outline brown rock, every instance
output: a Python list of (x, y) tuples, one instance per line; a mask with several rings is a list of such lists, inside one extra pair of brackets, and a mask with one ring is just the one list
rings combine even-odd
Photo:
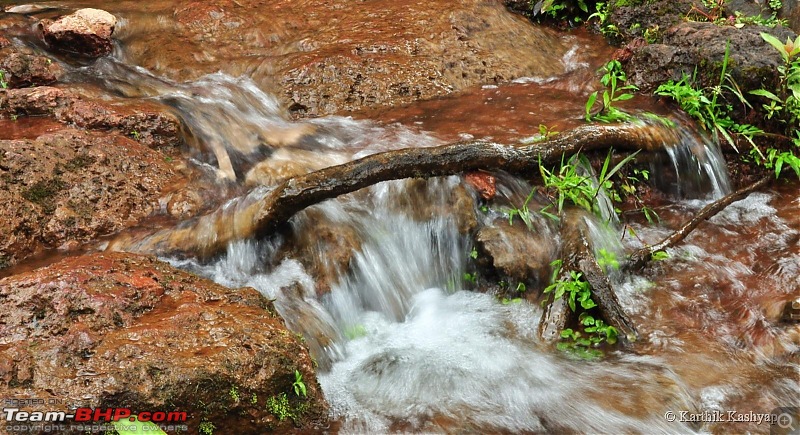
[(354, 255), (361, 250), (361, 238), (356, 228), (352, 226), (333, 221), (322, 212), (314, 209), (304, 211), (304, 218), (299, 221), (286, 244), (287, 255), (300, 261), (308, 272), (316, 281), (316, 289), (320, 295), (329, 292), (332, 285), (336, 283), (339, 278), (348, 272)]
[(13, 140), (0, 140), (0, 219), (0, 263), (9, 266), (44, 248), (57, 248), (70, 241), (87, 242), (132, 225), (159, 208), (159, 194), (173, 176), (173, 171), (160, 154), (129, 139), (116, 135), (101, 135), (67, 129), (43, 135), (37, 139)]
[(117, 20), (113, 15), (103, 10), (87, 8), (78, 10), (74, 13), (60, 18), (54, 22), (42, 21), (43, 36), (46, 43), (51, 47), (64, 52), (72, 53), (94, 58), (103, 56), (111, 53), (113, 46), (111, 38)]
[(181, 141), (181, 125), (179, 120), (162, 105), (149, 101), (130, 99), (116, 99), (112, 98), (102, 99), (83, 96), (72, 90), (42, 86), (34, 88), (9, 90), (0, 90), (0, 117), (39, 116), (49, 116), (60, 122), (88, 129), (107, 130), (115, 130), (134, 139), (143, 144), (152, 147), (177, 146)]
[[(0, 356), (0, 396), (62, 400), (59, 405), (25, 405), (23, 410), (67, 411), (69, 406), (106, 407), (130, 407), (135, 412), (171, 411), (186, 412), (189, 429), (197, 434), (200, 422), (210, 422), (219, 433), (262, 433), (268, 430), (286, 431), (294, 425), (309, 431), (326, 419), (326, 406), (307, 350), (295, 334), (288, 331), (268, 300), (252, 289), (231, 290), (173, 268), (150, 257), (116, 253), (104, 253), (67, 259), (51, 266), (0, 280)], [(281, 420), (268, 409), (269, 399), (286, 397), (292, 417)], [(302, 373), (307, 392), (305, 399), (294, 394), (295, 369)]]
[(719, 71), (729, 42), (729, 58), (728, 71), (743, 92), (770, 86), (769, 82), (777, 82), (777, 67), (783, 63), (778, 52), (762, 39), (758, 32), (766, 30), (783, 40), (788, 36), (794, 37), (794, 33), (784, 28), (767, 29), (749, 26), (740, 29), (730, 26), (718, 26), (712, 23), (690, 22), (683, 22), (663, 32), (662, 43), (646, 45), (636, 49), (626, 69), (629, 73), (630, 82), (648, 92), (667, 80), (680, 80), (683, 75), (692, 76), (696, 68), (701, 86), (719, 86)]
[(505, 220), (496, 220), (492, 226), (487, 226), (478, 230), (475, 239), (477, 247), (480, 252), (479, 257), (488, 257), (491, 261), (494, 268), (512, 282), (521, 282), (526, 283), (535, 282), (544, 283), (549, 277), (550, 264), (555, 258), (556, 245), (550, 240), (546, 240), (546, 235), (530, 231), (518, 218), (512, 226)]
[(496, 180), (494, 176), (486, 172), (475, 171), (465, 174), (464, 178), (466, 182), (477, 190), (483, 199), (490, 200), (496, 195)]
[(4, 78), (8, 87), (13, 88), (51, 84), (58, 80), (63, 73), (61, 67), (54, 63), (47, 57), (35, 54), (32, 50), (24, 47), (19, 47), (3, 43), (2, 38), (0, 41), (0, 68), (4, 73)]

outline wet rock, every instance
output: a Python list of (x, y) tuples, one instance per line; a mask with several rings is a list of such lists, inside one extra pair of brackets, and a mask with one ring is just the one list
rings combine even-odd
[(98, 9), (87, 8), (78, 10), (72, 14), (60, 18), (53, 22), (46, 20), (41, 21), (44, 40), (52, 48), (65, 52), (72, 53), (94, 58), (103, 56), (111, 53), (113, 46), (111, 37), (117, 21), (113, 15), (105, 11)]
[(4, 79), (8, 87), (15, 88), (44, 85), (51, 84), (57, 81), (63, 73), (62, 68), (45, 56), (38, 55), (28, 48), (13, 45), (5, 38), (6, 44), (2, 43), (4, 38), (0, 37), (0, 68), (4, 73)]
[(475, 211), (475, 198), (461, 182), (452, 182), (446, 179), (427, 180), (423, 179), (404, 180), (404, 189), (391, 204), (398, 212), (407, 214), (417, 221), (427, 221), (441, 217), (449, 217), (455, 220), (459, 233), (463, 235), (471, 233), (477, 225), (477, 219)]
[(477, 231), (475, 238), (476, 245), (479, 251), (479, 258), (488, 258), (495, 269), (511, 282), (529, 283), (533, 282), (544, 283), (549, 278), (550, 264), (555, 258), (556, 244), (551, 240), (545, 239), (544, 235), (530, 230), (517, 218), (512, 226), (505, 220), (495, 221), (492, 226), (486, 226)]
[(11, 14), (33, 14), (50, 10), (58, 9), (58, 6), (47, 5), (39, 4), (24, 4), (22, 5), (14, 5), (5, 7), (5, 12)]
[[(201, 422), (210, 422), (219, 433), (263, 433), (270, 430), (287, 431), (295, 425), (309, 431), (325, 420), (326, 406), (307, 350), (295, 334), (289, 332), (269, 301), (251, 288), (231, 290), (171, 267), (152, 258), (120, 253), (104, 253), (66, 259), (51, 266), (0, 280), (0, 297), (5, 301), (0, 308), (0, 393), (5, 397), (60, 399), (59, 411), (67, 411), (69, 405), (106, 408), (118, 406), (131, 408), (135, 411), (174, 411), (187, 413), (186, 423), (195, 434)], [(285, 399), (289, 415), (281, 419), (270, 410), (270, 400)], [(298, 397), (293, 391), (296, 369), (302, 374), (308, 397)], [(22, 409), (45, 411), (34, 405)]]
[(787, 20), (791, 29), (797, 33), (800, 33), (800, 1), (796, 0), (783, 0), (783, 6), (780, 12), (780, 17)]
[(0, 140), (0, 219), (0, 263), (9, 266), (45, 248), (71, 248), (76, 243), (87, 242), (135, 224), (158, 208), (161, 189), (168, 185), (174, 174), (170, 165), (165, 162), (161, 154), (122, 136), (93, 134), (70, 129), (65, 130), (45, 134), (36, 139)]
[(351, 262), (356, 253), (360, 251), (362, 238), (354, 226), (333, 220), (320, 210), (311, 208), (303, 213), (304, 217), (295, 224), (292, 234), (286, 242), (286, 255), (279, 255), (278, 259), (286, 256), (298, 259), (303, 265), (305, 269), (316, 281), (315, 289), (321, 295), (329, 292), (332, 286), (338, 282), (339, 278), (349, 271)]
[(551, 76), (565, 72), (562, 56), (570, 47), (570, 42), (557, 32), (532, 26), (524, 18), (511, 14), (498, 3), (473, 0), (453, 3), (445, 0), (405, 2), (381, 0), (367, 2), (335, 1), (284, 1), (253, 3), (212, 0), (199, 2), (174, 2), (174, 14), (161, 15), (161, 19), (175, 20), (174, 25), (159, 24), (159, 31), (135, 32), (136, 38), (123, 37), (123, 46), (132, 62), (179, 81), (185, 81), (220, 70), (235, 76), (246, 74), (277, 95), (296, 117), (317, 116), (372, 107), (402, 104), (453, 93), (478, 84), (504, 82), (523, 76)]
[(627, 68), (631, 82), (648, 92), (667, 80), (678, 80), (685, 74), (691, 76), (697, 67), (698, 77), (703, 86), (714, 86), (719, 84), (719, 73), (725, 54), (727, 41), (730, 41), (730, 58), (728, 69), (732, 77), (744, 92), (777, 83), (777, 67), (783, 63), (780, 55), (760, 37), (759, 32), (768, 31), (783, 40), (788, 36), (795, 36), (789, 29), (769, 29), (750, 26), (740, 29), (728, 26), (718, 26), (710, 23), (692, 22), (684, 22), (664, 32), (662, 43), (646, 45), (636, 50)]
[(484, 172), (477, 171), (465, 174), (464, 177), (465, 181), (479, 192), (482, 198), (489, 200), (495, 196), (497, 190), (496, 185), (496, 178), (491, 174)]
[(305, 150), (294, 148), (278, 148), (270, 156), (250, 169), (245, 176), (245, 183), (249, 186), (262, 185), (273, 186), (287, 179), (309, 173), (327, 167), (343, 163), (347, 160), (342, 156), (337, 156), (332, 153), (325, 153), (317, 151)]
[(39, 116), (49, 116), (62, 123), (87, 129), (106, 130), (115, 130), (145, 145), (154, 147), (177, 146), (181, 141), (181, 124), (177, 117), (168, 111), (165, 107), (151, 101), (110, 98), (102, 99), (83, 96), (74, 90), (42, 86), (33, 88), (9, 90), (0, 90), (0, 117)]
[(189, 189), (182, 189), (170, 195), (167, 204), (167, 212), (172, 216), (181, 219), (187, 219), (193, 216), (197, 215), (198, 211), (202, 209), (203, 203), (203, 199), (199, 192)]

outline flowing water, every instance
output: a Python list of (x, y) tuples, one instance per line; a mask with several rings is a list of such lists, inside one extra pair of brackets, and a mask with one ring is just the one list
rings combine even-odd
[[(508, 220), (501, 206), (480, 212), (476, 193), (465, 189), (460, 175), (421, 182), (390, 181), (311, 207), (293, 217), (289, 234), (231, 243), (224, 255), (210, 262), (175, 258), (166, 260), (231, 287), (252, 286), (271, 299), (292, 330), (303, 334), (320, 369), (318, 376), (339, 432), (352, 433), (396, 431), (502, 433), (539, 432), (669, 433), (739, 431), (764, 432), (766, 425), (674, 422), (663, 418), (667, 411), (711, 412), (716, 411), (763, 412), (800, 403), (798, 384), (800, 330), (779, 320), (783, 306), (800, 293), (800, 205), (796, 189), (787, 187), (751, 194), (708, 221), (644, 274), (613, 277), (623, 308), (638, 327), (640, 338), (630, 349), (611, 351), (600, 361), (573, 360), (539, 340), (536, 332), (543, 309), (532, 303), (502, 303), (496, 295), (476, 291), (463, 277), (470, 270), (472, 241), (463, 228), (464, 214), (475, 214), (483, 227)], [(488, 138), (509, 143), (526, 142), (540, 122), (566, 129), (581, 123), (586, 95), (594, 89), (593, 73), (606, 51), (584, 53), (587, 41), (565, 38), (565, 75), (525, 78), (512, 83), (470, 89), (459, 95), (400, 108), (361, 113), (355, 118), (332, 116), (294, 122), (275, 96), (250, 78), (214, 73), (190, 82), (176, 83), (133, 65), (124, 51), (88, 66), (71, 67), (70, 79), (126, 97), (149, 98), (169, 106), (184, 121), (190, 158), (207, 173), (206, 183), (224, 186), (223, 200), (258, 184), (263, 192), (282, 179), (390, 149), (435, 146), (457, 138)], [(661, 225), (633, 222), (624, 228), (609, 219), (588, 221), (595, 248), (620, 253), (658, 240), (709, 201), (731, 191), (724, 160), (714, 144), (683, 124), (677, 141), (652, 154), (654, 180), (672, 199), (658, 208)], [(532, 187), (524, 181), (499, 173), (498, 203), (520, 205)], [(561, 246), (556, 225), (536, 213), (534, 225), (554, 260)], [(644, 101), (641, 108), (658, 111), (658, 102)], [(306, 234), (311, 241), (296, 247), (298, 235)], [(143, 31), (124, 24), (125, 35)]]

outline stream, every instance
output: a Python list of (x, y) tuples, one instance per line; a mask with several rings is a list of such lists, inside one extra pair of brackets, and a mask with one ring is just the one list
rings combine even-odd
[[(251, 286), (273, 301), (290, 330), (302, 334), (318, 366), (318, 378), (330, 407), (334, 433), (706, 433), (763, 431), (766, 426), (748, 422), (678, 421), (665, 418), (667, 413), (768, 413), (778, 407), (799, 405), (800, 328), (780, 321), (784, 306), (800, 292), (800, 203), (796, 183), (754, 193), (709, 219), (660, 261), (638, 274), (611, 276), (623, 308), (637, 327), (640, 338), (629, 348), (607, 348), (602, 360), (579, 360), (540, 340), (537, 330), (543, 310), (534, 298), (509, 301), (462, 278), (474, 270), (473, 239), (464, 228), (469, 216), (475, 216), (477, 226), (491, 228), (508, 221), (507, 208), (520, 205), (533, 187), (527, 181), (499, 173), (496, 199), (484, 210), (478, 193), (465, 185), (461, 176), (386, 182), (310, 207), (292, 218), (288, 230), (274, 236), (231, 243), (224, 254), (206, 263), (192, 258), (164, 257), (164, 261), (232, 288)], [(585, 97), (600, 86), (595, 73), (612, 51), (598, 37), (578, 32), (554, 37), (561, 52), (543, 55), (561, 63), (561, 71), (490, 85), (469, 86), (450, 96), (399, 106), (296, 119), (258, 69), (204, 73), (183, 81), (173, 62), (140, 64), (142, 45), (132, 40), (167, 23), (158, 19), (138, 20), (144, 12), (158, 17), (159, 3), (119, 2), (121, 42), (112, 56), (87, 64), (66, 63), (68, 84), (125, 98), (144, 98), (167, 106), (182, 120), (187, 145), (184, 151), (210, 204), (221, 204), (242, 194), (263, 195), (287, 176), (309, 172), (387, 150), (441, 145), (456, 140), (484, 139), (512, 145), (530, 142), (541, 123), (562, 131), (583, 124)], [(668, 115), (678, 123), (681, 141), (651, 155), (652, 178), (665, 197), (654, 207), (662, 221), (652, 225), (636, 214), (624, 224), (591, 220), (593, 247), (621, 254), (660, 240), (710, 201), (732, 191), (724, 156), (702, 131), (655, 99), (640, 95), (625, 107)], [(533, 226), (542, 255), (557, 260), (561, 242), (555, 222), (535, 212)], [(540, 292), (550, 277), (545, 273), (532, 281)], [(547, 204), (537, 197), (529, 207), (537, 211)]]

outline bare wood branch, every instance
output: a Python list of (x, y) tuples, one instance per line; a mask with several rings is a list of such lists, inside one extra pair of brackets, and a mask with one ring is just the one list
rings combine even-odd
[(695, 229), (703, 222), (715, 215), (732, 203), (740, 199), (758, 189), (766, 185), (773, 179), (771, 175), (765, 177), (718, 200), (702, 208), (693, 218), (686, 222), (677, 230), (660, 242), (653, 245), (642, 248), (634, 252), (630, 257), (624, 268), (627, 270), (636, 269), (641, 269), (645, 264), (651, 260), (654, 253), (661, 251), (674, 246), (682, 241)]
[(587, 125), (558, 135), (547, 141), (523, 147), (506, 146), (493, 143), (479, 142), (458, 143), (436, 147), (403, 149), (371, 155), (345, 164), (331, 167), (286, 180), (272, 190), (257, 187), (247, 195), (230, 201), (214, 212), (185, 223), (174, 229), (167, 229), (144, 235), (123, 235), (110, 243), (107, 249), (160, 254), (181, 254), (190, 256), (209, 257), (221, 252), (230, 242), (271, 233), (295, 214), (309, 206), (383, 181), (407, 178), (425, 178), (451, 175), (474, 170), (502, 170), (517, 174), (529, 174), (537, 170), (539, 162), (551, 164), (558, 162), (564, 154), (571, 155), (583, 150), (603, 149), (612, 147), (628, 150), (648, 149), (653, 150), (678, 141), (674, 130), (662, 126), (625, 124), (611, 125)]

